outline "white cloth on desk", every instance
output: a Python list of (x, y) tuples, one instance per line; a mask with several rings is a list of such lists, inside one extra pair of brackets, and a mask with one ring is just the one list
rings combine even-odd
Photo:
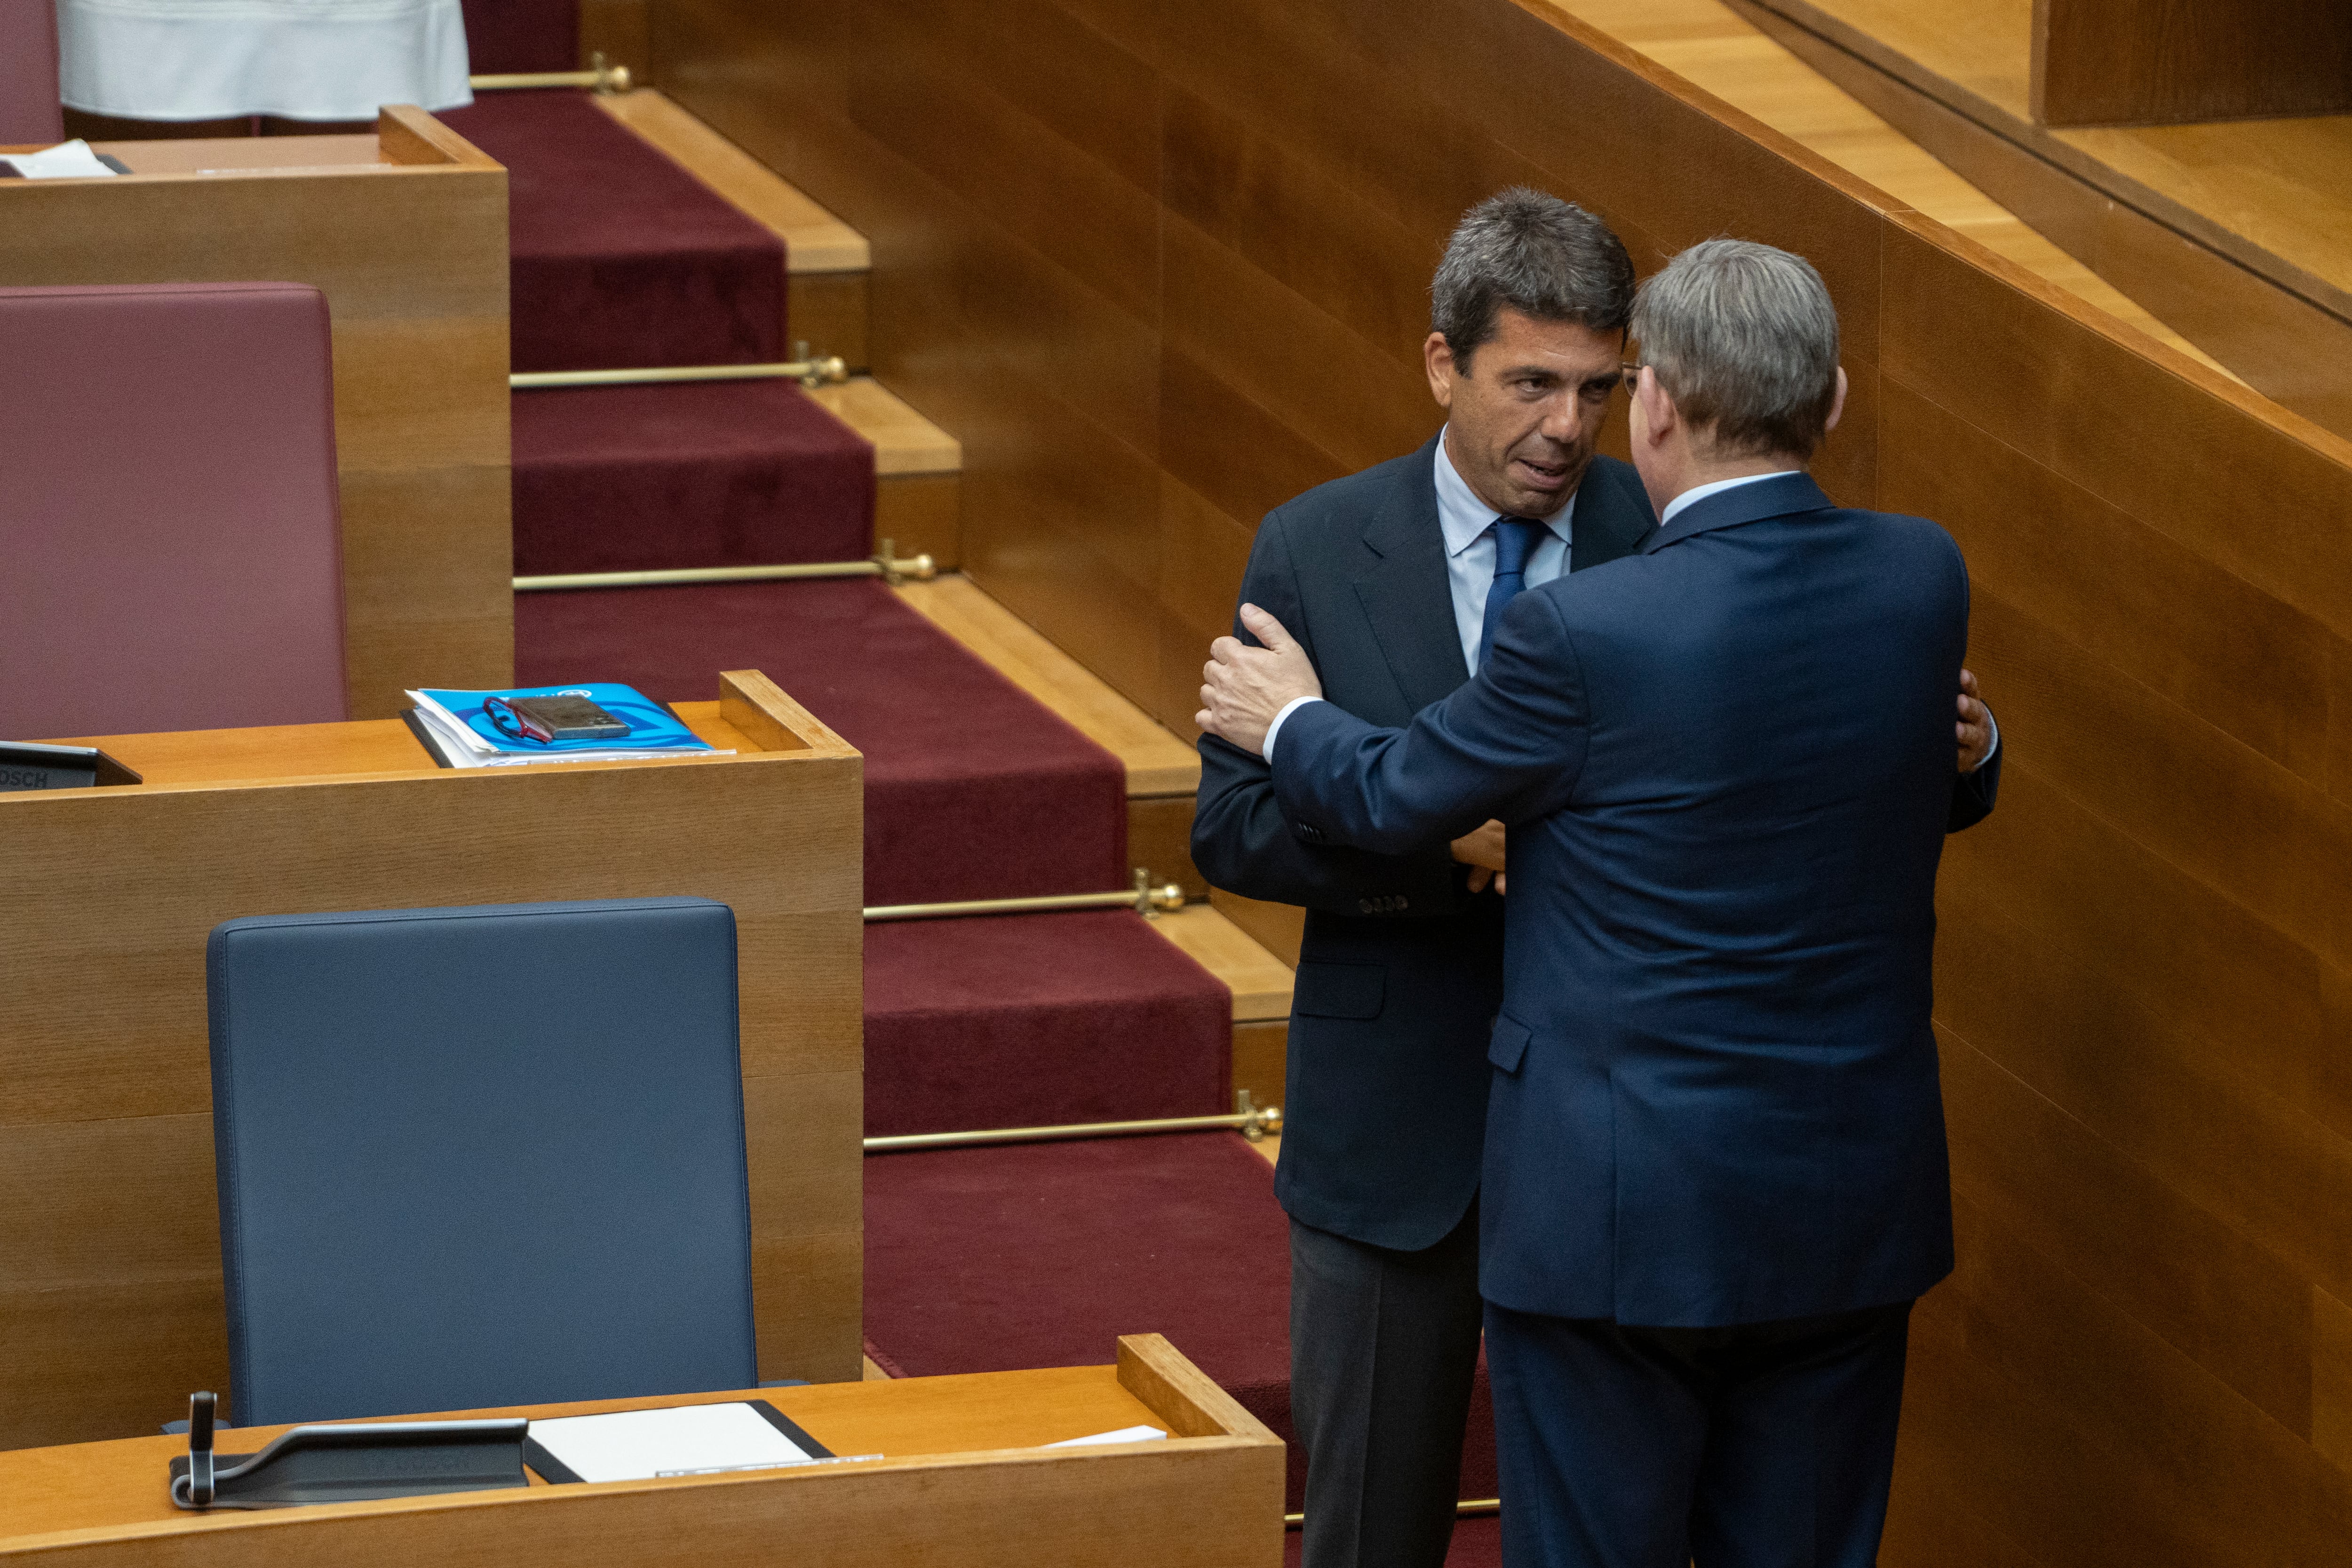
[(94, 113), (158, 121), (195, 121), (262, 113), (308, 121), (373, 121), (382, 104), (407, 102), (436, 110), (471, 102), (461, 0), (58, 0), (61, 99), (69, 107)]

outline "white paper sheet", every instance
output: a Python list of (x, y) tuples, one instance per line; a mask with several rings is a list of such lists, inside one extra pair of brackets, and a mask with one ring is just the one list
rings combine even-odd
[(532, 1421), (529, 1436), (584, 1481), (594, 1482), (650, 1479), (665, 1473), (807, 1464), (813, 1458), (746, 1403), (729, 1403)]
[(101, 162), (84, 140), (76, 139), (31, 153), (19, 153), (7, 155), (4, 161), (26, 179), (112, 177), (117, 172)]
[(1146, 1425), (1142, 1425), (1063, 1440), (1043, 1446), (1055, 1447), (1134, 1442), (1166, 1438), (1168, 1435), (1164, 1430)]

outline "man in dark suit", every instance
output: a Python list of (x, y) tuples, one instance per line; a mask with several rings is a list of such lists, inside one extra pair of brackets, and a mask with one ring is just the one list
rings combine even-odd
[[(1386, 854), (1301, 839), (1284, 820), (1262, 758), (1205, 735), (1192, 854), (1213, 885), (1308, 910), (1291, 1017), (1278, 1194), (1293, 1219), (1292, 1405), (1307, 1462), (1306, 1568), (1437, 1568), (1454, 1520), (1464, 1431), (1479, 1340), (1476, 1195), (1488, 1090), (1486, 1039), (1502, 994), (1501, 823)], [(1336, 704), (1375, 723), (1399, 726), (1464, 683), (1510, 593), (1629, 554), (1654, 531), (1652, 509), (1632, 468), (1593, 454), (1620, 373), (1633, 276), (1622, 245), (1597, 218), (1553, 197), (1513, 190), (1475, 207), (1454, 233), (1433, 286), (1433, 329), (1424, 345), (1429, 383), (1449, 422), (1422, 450), (1310, 491), (1269, 514), (1259, 531), (1241, 595), (1292, 627)], [(1974, 767), (1990, 745), (1990, 721), (1971, 694), (1961, 699), (1962, 768)], [(1958, 786), (1973, 801), (1988, 773)]]
[[(1465, 1428), (1479, 1342), (1475, 1199), (1486, 1097), (1486, 1030), (1501, 997), (1501, 825), (1384, 855), (1301, 842), (1282, 822), (1264, 761), (1205, 736), (1192, 855), (1212, 885), (1307, 909), (1287, 1046), (1286, 1125), (1276, 1190), (1292, 1219), (1292, 1407), (1307, 1460), (1304, 1568), (1438, 1568), (1454, 1521)], [(1472, 209), (1455, 231), (1435, 279), (1424, 368), (1447, 425), (1421, 450), (1312, 490), (1268, 514), (1257, 534), (1242, 594), (1300, 631), (1339, 704), (1379, 723), (1401, 724), (1463, 683), (1475, 665), (1497, 566), (1538, 584), (1627, 554), (1654, 529), (1652, 511), (1632, 468), (1593, 453), (1617, 384), (1634, 277), (1623, 247), (1601, 220), (1553, 196), (1511, 190)]]
[(1496, 817), (1511, 825), (1505, 991), (1486, 1054), (1494, 1069), (1481, 1191), (1483, 1293), (1503, 1449), (1506, 1552), (1514, 1563), (1619, 1568), (1872, 1563), (1886, 1504), (1910, 1301), (1951, 1268), (1950, 1216), (1930, 1005), (1934, 878), (1943, 835), (1988, 810), (1991, 788), (1954, 790), (1950, 701), (1966, 645), (1967, 577), (1956, 546), (1932, 522), (1835, 508), (1802, 469), (1843, 403), (1834, 311), (1811, 267), (1770, 247), (1716, 240), (1685, 253), (1643, 289), (1632, 326), (1647, 359), (1633, 383), (1633, 455), (1663, 523), (1633, 557), (1517, 593), (1496, 624), (1477, 677), (1402, 728), (1379, 729), (1323, 694), (1306, 647), (1254, 604), (1242, 619), (1264, 647), (1219, 639), (1200, 721), (1234, 747), (1269, 756), (1279, 811), (1303, 842), (1396, 855)]

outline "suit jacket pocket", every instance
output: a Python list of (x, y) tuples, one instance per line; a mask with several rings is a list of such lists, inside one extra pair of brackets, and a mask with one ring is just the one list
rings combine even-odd
[(1384, 1005), (1385, 969), (1383, 965), (1341, 963), (1310, 961), (1300, 963), (1294, 979), (1294, 1014), (1308, 1016), (1366, 1020), (1379, 1017)]
[(1497, 1014), (1491, 1034), (1487, 1057), (1493, 1066), (1507, 1073), (1517, 1074), (1533, 1031), (1507, 1015)]

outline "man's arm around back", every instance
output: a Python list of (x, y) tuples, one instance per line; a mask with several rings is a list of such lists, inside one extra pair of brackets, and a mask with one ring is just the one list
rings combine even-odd
[[(1294, 832), (1276, 801), (1271, 770), (1263, 760), (1211, 734), (1200, 742), (1202, 770), (1191, 842), (1193, 862), (1212, 885), (1243, 896), (1355, 915), (1426, 916), (1449, 912), (1460, 905), (1461, 874), (1444, 838), (1417, 844), (1399, 854), (1379, 854), (1341, 845), (1311, 843)], [(1299, 574), (1331, 568), (1295, 559), (1283, 510), (1276, 510), (1261, 524), (1245, 574), (1240, 598), (1269, 609), (1313, 653)], [(1254, 641), (1236, 620), (1234, 636)]]

